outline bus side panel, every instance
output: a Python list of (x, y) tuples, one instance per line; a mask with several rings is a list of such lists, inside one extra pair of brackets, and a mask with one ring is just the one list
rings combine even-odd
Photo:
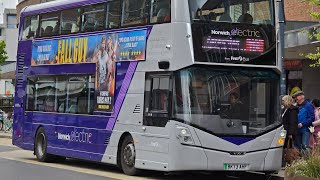
[(26, 147), (24, 147), (24, 134), (26, 130), (23, 124), (25, 120), (25, 107), (27, 102), (26, 99), (26, 79), (27, 69), (24, 67), (29, 67), (31, 63), (31, 53), (32, 41), (21, 41), (18, 45), (17, 59), (16, 76), (16, 81), (14, 105), (14, 111), (13, 132), (12, 143), (17, 146), (22, 148), (29, 149)]

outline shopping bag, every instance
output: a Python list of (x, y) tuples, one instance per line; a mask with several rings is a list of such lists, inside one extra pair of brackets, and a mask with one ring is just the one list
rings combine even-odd
[(285, 149), (284, 150), (284, 158), (285, 162), (289, 163), (289, 164), (293, 162), (295, 160), (300, 158), (301, 156), (300, 151), (296, 148), (293, 146), (293, 141), (290, 137), (287, 142), (287, 145)]

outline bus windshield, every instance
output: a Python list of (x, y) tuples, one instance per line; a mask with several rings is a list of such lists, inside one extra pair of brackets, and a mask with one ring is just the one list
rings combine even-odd
[(176, 119), (211, 133), (222, 135), (256, 136), (267, 131), (280, 124), (278, 112), (279, 79), (278, 75), (271, 70), (252, 70), (233, 68), (199, 67), (192, 67), (178, 72), (175, 77), (174, 114)]
[(259, 24), (273, 24), (273, 1), (267, 0), (189, 0), (191, 16), (193, 20), (212, 21), (231, 22), (236, 23)]

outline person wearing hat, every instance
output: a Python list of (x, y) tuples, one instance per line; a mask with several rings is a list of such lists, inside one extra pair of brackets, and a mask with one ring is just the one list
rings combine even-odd
[(298, 108), (299, 108), (298, 119), (298, 128), (299, 128), (296, 140), (296, 145), (299, 149), (304, 150), (305, 150), (309, 148), (310, 136), (311, 135), (309, 129), (310, 126), (312, 126), (312, 122), (314, 121), (314, 109), (313, 105), (309, 102), (305, 100), (304, 92), (302, 91), (298, 91), (293, 94), (293, 98), (296, 100)]

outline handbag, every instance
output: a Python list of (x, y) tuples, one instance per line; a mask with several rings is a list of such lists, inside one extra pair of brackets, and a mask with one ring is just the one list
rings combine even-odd
[(287, 142), (287, 145), (285, 149), (284, 150), (284, 158), (285, 162), (289, 163), (289, 164), (293, 162), (295, 160), (300, 158), (301, 156), (300, 152), (297, 148), (293, 147), (293, 141), (290, 137)]

